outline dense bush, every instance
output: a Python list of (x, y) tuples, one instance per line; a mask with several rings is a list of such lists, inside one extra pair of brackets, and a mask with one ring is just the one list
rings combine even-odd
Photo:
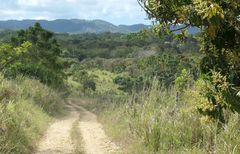
[(116, 76), (118, 77), (114, 78), (114, 80), (113, 80), (115, 84), (119, 85), (120, 86), (119, 89), (125, 91), (123, 92), (127, 92), (131, 93), (132, 88), (133, 90), (133, 85), (134, 83), (130, 77)]
[(0, 62), (1, 66), (0, 67), (0, 71), (3, 71), (4, 76), (10, 78), (14, 78), (20, 74), (22, 74), (26, 76), (33, 77), (37, 79), (43, 83), (51, 86), (57, 88), (61, 88), (64, 83), (65, 75), (63, 71), (63, 67), (64, 61), (60, 57), (61, 51), (59, 46), (57, 42), (53, 37), (53, 33), (43, 29), (37, 22), (34, 27), (30, 27), (30, 28), (26, 30), (22, 30), (18, 31), (16, 36), (13, 36), (9, 44), (4, 44), (0, 45), (0, 57), (1, 55)]
[[(85, 34), (77, 34), (73, 35), (65, 34), (56, 34), (55, 37), (59, 40), (60, 44), (64, 51), (64, 57), (76, 58), (80, 60), (80, 61), (89, 58), (95, 58), (97, 57), (110, 59), (111, 58), (120, 58), (139, 57), (143, 57), (147, 55), (151, 55), (151, 50), (155, 54), (159, 54), (164, 52), (181, 53), (192, 53), (190, 52), (196, 53), (199, 49), (197, 40), (193, 36), (189, 36), (185, 43), (178, 41), (174, 40), (174, 35), (167, 36), (162, 39), (158, 39), (157, 35), (151, 34), (145, 37), (139, 37), (138, 34), (104, 33), (99, 34), (89, 33)], [(144, 52), (144, 54), (141, 53)]]
[(84, 74), (77, 73), (82, 70), (92, 70), (96, 69), (115, 74), (119, 74), (114, 79), (114, 84), (118, 85), (120, 90), (125, 92), (130, 93), (135, 90), (136, 91), (142, 91), (143, 87), (149, 85), (153, 78), (157, 78), (162, 84), (166, 88), (172, 87), (175, 83), (175, 78), (180, 75), (184, 69), (188, 70), (186, 75), (189, 80), (197, 80), (200, 73), (198, 66), (199, 58), (195, 55), (188, 56), (183, 54), (173, 54), (167, 53), (156, 56), (152, 56), (141, 58), (128, 58), (106, 59), (100, 58), (92, 59), (84, 61), (79, 64), (72, 65), (71, 71), (73, 74), (75, 80), (79, 80), (84, 77)]

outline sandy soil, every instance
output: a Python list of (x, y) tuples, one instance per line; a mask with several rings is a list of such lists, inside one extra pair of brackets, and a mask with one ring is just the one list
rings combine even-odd
[(81, 113), (82, 115), (79, 124), (80, 131), (83, 139), (83, 145), (87, 154), (104, 154), (117, 153), (119, 148), (107, 137), (103, 129), (101, 124), (98, 122), (97, 121), (97, 116), (92, 113), (88, 111), (81, 107), (78, 107), (81, 109)]
[(89, 154), (106, 154), (119, 153), (119, 147), (113, 143), (106, 135), (103, 129), (101, 124), (97, 120), (97, 116), (92, 113), (88, 111), (79, 105), (71, 103), (67, 106), (69, 110), (69, 114), (63, 118), (54, 120), (55, 121), (49, 128), (46, 132), (43, 137), (40, 141), (37, 149), (35, 154), (75, 154), (74, 144), (71, 138), (71, 131), (74, 122), (79, 121), (78, 126), (79, 130), (78, 131), (81, 136), (81, 141), (84, 153)]

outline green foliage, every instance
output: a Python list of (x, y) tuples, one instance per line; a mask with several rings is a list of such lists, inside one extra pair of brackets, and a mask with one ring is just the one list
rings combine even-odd
[(144, 70), (141, 72), (144, 74), (144, 78), (149, 78), (151, 79), (156, 78), (167, 88), (169, 88), (174, 84), (176, 76), (180, 75), (182, 72), (180, 71), (185, 69), (189, 70), (188, 77), (194, 80), (198, 78), (199, 71), (196, 65), (198, 60), (198, 58), (193, 57), (193, 56), (189, 58), (186, 56), (182, 55), (162, 54), (164, 55), (145, 58), (139, 61), (138, 65), (140, 70)]
[[(240, 81), (240, 69), (239, 65), (240, 61), (239, 51), (240, 47), (240, 24), (239, 20), (240, 12), (240, 3), (236, 0), (229, 0), (207, 1), (202, 0), (184, 1), (172, 0), (174, 1), (156, 0), (139, 0), (140, 3), (146, 11), (150, 18), (156, 20), (156, 31), (166, 33), (185, 29), (191, 26), (202, 28), (202, 34), (201, 49), (205, 55), (201, 63), (201, 71), (210, 77), (205, 79), (212, 83), (210, 84), (218, 90), (214, 91), (220, 94), (212, 94), (210, 97), (207, 95), (210, 104), (222, 104), (223, 99), (219, 99), (219, 95), (226, 100), (226, 108), (239, 112), (240, 105), (239, 104), (240, 98), (235, 94), (239, 91)], [(218, 82), (211, 80), (216, 76), (210, 72), (213, 70), (220, 73), (225, 79)], [(224, 84), (229, 83), (224, 90), (219, 88), (219, 84)], [(171, 26), (181, 24), (184, 26), (179, 29), (175, 29)], [(220, 107), (218, 112), (223, 112), (222, 108)], [(220, 121), (223, 121), (219, 115)], [(235, 107), (230, 107), (234, 104)]]
[(175, 80), (175, 85), (177, 89), (181, 92), (182, 92), (186, 89), (187, 89), (190, 78), (190, 74), (188, 73), (186, 69), (183, 69), (181, 73)]
[(114, 80), (113, 80), (115, 84), (119, 85), (120, 86), (119, 89), (124, 91), (125, 92), (131, 93), (131, 91), (133, 88), (134, 83), (130, 77), (116, 76), (118, 77), (114, 78)]
[(74, 89), (80, 92), (81, 93), (89, 94), (94, 96), (97, 95), (124, 95), (124, 92), (119, 88), (120, 86), (114, 83), (114, 79), (118, 76), (123, 76), (123, 74), (118, 74), (103, 70), (97, 69), (93, 69), (87, 68), (89, 69), (81, 68), (82, 64), (81, 66), (76, 65), (76, 66), (72, 71), (72, 76), (68, 79), (71, 81), (70, 84), (74, 92)]
[(222, 74), (213, 71), (211, 76), (212, 77), (206, 76), (198, 80), (196, 86), (197, 90), (199, 91), (202, 96), (206, 97), (209, 103), (207, 103), (207, 101), (195, 101), (200, 102), (197, 104), (199, 112), (210, 117), (211, 118), (218, 120), (222, 123), (224, 123), (226, 119), (224, 117), (224, 109), (231, 109), (231, 111), (235, 111), (239, 112), (239, 107), (238, 109), (239, 102), (237, 98), (236, 100), (237, 94), (233, 91), (235, 91), (233, 85), (232, 85), (227, 81), (227, 77), (225, 76), (220, 75)]
[(198, 66), (199, 56), (197, 55), (172, 54), (166, 54), (162, 54), (158, 56), (152, 56), (141, 58), (129, 58), (109, 59), (105, 59), (99, 58), (87, 60), (81, 63), (81, 69), (93, 69), (97, 68), (97, 69), (109, 71), (119, 75), (118, 79), (114, 80), (115, 84), (121, 87), (119, 89), (129, 93), (133, 90), (140, 91), (142, 90), (144, 86), (147, 87), (153, 78), (157, 78), (167, 89), (174, 85), (175, 77), (181, 75), (181, 70), (186, 69), (188, 70), (189, 80), (197, 80), (199, 72)]
[(92, 80), (86, 80), (83, 84), (83, 88), (86, 89), (90, 89), (94, 91), (96, 90), (96, 83)]
[(35, 78), (46, 84), (50, 85), (54, 87), (59, 87), (63, 86), (65, 76), (62, 70), (64, 61), (60, 57), (61, 51), (55, 39), (53, 39), (53, 33), (44, 30), (37, 22), (34, 27), (30, 27), (30, 28), (26, 30), (22, 30), (18, 32), (16, 37), (12, 37), (11, 43), (12, 45), (5, 44), (1, 45), (0, 50), (1, 57), (0, 61), (1, 65), (1, 70), (4, 70), (4, 76), (11, 78), (15, 78), (19, 74), (21, 74)]
[(7, 66), (8, 68), (9, 64), (11, 68), (9, 69), (13, 69), (19, 67), (22, 65), (21, 60), (22, 57), (27, 54), (28, 50), (31, 46), (32, 44), (29, 42), (25, 42), (20, 45), (20, 46), (15, 48), (8, 44), (2, 44), (0, 47), (0, 58), (1, 56), (0, 63), (1, 65), (0, 70), (6, 69)]
[(58, 34), (55, 36), (59, 41), (60, 44), (64, 51), (64, 57), (75, 58), (81, 61), (88, 58), (95, 58), (97, 57), (110, 59), (111, 58), (120, 58), (139, 57), (148, 56), (149, 54), (148, 52), (153, 50), (156, 55), (164, 52), (165, 51), (171, 51), (174, 53), (180, 53), (197, 52), (199, 47), (198, 43), (194, 37), (189, 37), (184, 44), (179, 41), (174, 41), (174, 35), (170, 35), (163, 38), (163, 39), (159, 40), (156, 35), (151, 33), (147, 38), (144, 30), (143, 32), (137, 33), (126, 34), (112, 33), (92, 34), (86, 33), (88, 34), (69, 35), (65, 34)]
[(95, 91), (96, 89), (96, 82), (95, 84), (93, 76), (89, 75), (89, 73), (87, 71), (83, 70), (84, 71), (79, 71), (76, 73), (74, 73), (73, 80), (77, 81), (83, 85), (83, 90), (86, 91), (90, 90)]

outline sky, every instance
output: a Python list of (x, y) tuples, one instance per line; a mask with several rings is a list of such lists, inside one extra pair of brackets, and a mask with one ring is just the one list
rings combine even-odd
[(44, 19), (48, 20), (61, 19), (88, 19), (86, 20), (100, 19), (105, 20), (112, 23), (116, 25), (123, 24), (128, 24), (126, 25), (142, 23), (147, 24), (151, 23), (147, 19), (145, 12), (143, 10), (138, 4), (137, 0), (0, 0), (0, 20), (4, 20), (15, 19), (19, 20), (26, 19)]

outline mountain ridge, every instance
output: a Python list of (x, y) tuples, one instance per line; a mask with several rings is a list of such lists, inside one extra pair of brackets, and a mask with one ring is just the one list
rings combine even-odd
[(11, 30), (15, 30), (26, 29), (33, 25), (37, 22), (41, 24), (42, 27), (48, 30), (58, 33), (88, 33), (86, 32), (95, 33), (109, 32), (118, 33), (125, 33), (138, 32), (143, 29), (150, 27), (147, 25), (142, 24), (126, 25), (115, 25), (109, 22), (102, 20), (97, 19), (95, 20), (75, 19), (66, 19), (46, 20), (45, 20), (23, 19), (25, 20), (10, 20), (0, 21), (0, 29), (3, 30), (7, 30), (5, 29)]

